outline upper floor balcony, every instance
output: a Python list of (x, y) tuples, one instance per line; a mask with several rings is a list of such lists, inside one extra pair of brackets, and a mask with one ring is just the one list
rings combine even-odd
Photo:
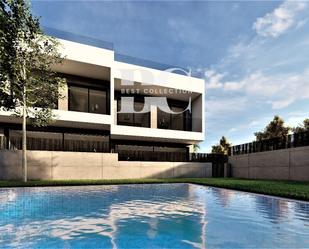
[[(197, 141), (203, 140), (204, 136), (203, 112), (204, 106), (203, 94), (205, 89), (203, 80), (183, 74), (177, 74), (177, 70), (172, 72), (168, 70), (171, 66), (166, 65), (162, 66), (154, 65), (148, 61), (121, 56), (114, 51), (112, 47), (97, 46), (98, 42), (91, 42), (87, 39), (76, 40), (72, 35), (63, 34), (59, 36), (62, 47), (62, 52), (66, 57), (64, 64), (54, 67), (58, 72), (68, 75), (78, 76), (68, 80), (68, 84), (65, 90), (66, 99), (59, 101), (59, 108), (56, 112), (61, 120), (68, 123), (72, 121), (82, 128), (93, 126), (97, 128), (110, 129), (112, 135), (135, 134), (134, 138), (142, 134), (146, 137), (164, 137)], [(151, 106), (149, 113), (134, 113), (118, 114), (120, 102), (117, 95), (121, 90), (121, 80), (134, 82), (133, 89), (140, 83), (139, 90), (183, 90), (188, 92), (184, 94), (175, 92), (167, 95), (154, 92), (135, 95), (134, 109), (139, 110), (145, 107), (144, 97), (151, 97), (167, 96), (169, 108), (175, 113), (172, 114)], [(191, 111), (182, 112), (189, 102), (191, 97)]]
[(121, 109), (121, 97), (117, 97), (117, 125), (121, 125), (130, 126), (150, 128), (161, 129), (175, 130), (186, 131), (200, 131), (198, 130), (193, 130), (192, 124), (201, 122), (201, 118), (192, 119), (192, 112), (188, 110), (184, 111), (188, 105), (188, 102), (184, 101), (177, 101), (167, 98), (170, 110), (175, 113), (166, 112), (162, 110), (155, 106), (150, 107), (150, 112), (142, 113), (143, 108), (144, 110), (145, 104), (142, 96), (134, 96), (134, 109), (135, 113), (118, 113)]
[[(130, 85), (122, 85), (120, 79), (114, 79), (114, 86), (114, 121), (111, 127), (111, 136), (117, 139), (123, 136), (129, 139), (160, 141), (166, 140), (178, 142), (196, 142), (204, 140), (203, 123), (203, 107), (204, 105), (203, 94), (198, 92), (182, 91), (178, 89), (156, 85), (147, 84), (143, 84), (136, 82)], [(122, 108), (132, 104), (134, 112), (124, 112)], [(133, 103), (126, 103), (128, 97), (132, 99)], [(149, 102), (154, 101), (154, 103)]]
[(111, 100), (110, 102), (111, 79), (110, 74), (111, 68), (97, 65), (92, 65), (85, 63), (75, 61), (65, 60), (64, 64), (60, 67), (54, 68), (60, 73), (62, 77), (66, 78), (67, 83), (64, 88), (61, 89), (64, 98), (58, 100), (58, 110), (54, 110), (57, 117), (56, 125), (95, 129), (101, 129), (108, 130), (112, 121), (111, 114)]

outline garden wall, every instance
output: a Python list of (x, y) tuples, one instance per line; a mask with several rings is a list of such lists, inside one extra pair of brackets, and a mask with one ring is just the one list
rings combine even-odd
[[(118, 154), (114, 153), (97, 153), (75, 152), (41, 151), (28, 151), (28, 179), (56, 180), (57, 179), (122, 179), (155, 178), (169, 178), (192, 177), (212, 177), (212, 163), (183, 162), (154, 162), (118, 161)], [(21, 155), (21, 151), (0, 151), (0, 180), (22, 179)]]
[(235, 177), (257, 179), (267, 179), (286, 180), (305, 181), (309, 181), (309, 146), (305, 146), (307, 147), (302, 147), (287, 149), (263, 152), (240, 155), (229, 156), (229, 162), (232, 168), (232, 176)]

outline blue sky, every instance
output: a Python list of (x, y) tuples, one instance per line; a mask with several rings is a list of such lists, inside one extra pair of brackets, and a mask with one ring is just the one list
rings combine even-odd
[(113, 42), (116, 52), (176, 66), (189, 68), (200, 73), (206, 81), (206, 105), (205, 109), (206, 139), (201, 145), (201, 151), (209, 151), (212, 145), (218, 142), (219, 138), (224, 135), (234, 144), (248, 142), (254, 139), (253, 133), (260, 130), (277, 114), (283, 117), (289, 125), (296, 125), (309, 116), (309, 2), (293, 1), (178, 1), (32, 1), (32, 7), (35, 14), (41, 16), (41, 25)]

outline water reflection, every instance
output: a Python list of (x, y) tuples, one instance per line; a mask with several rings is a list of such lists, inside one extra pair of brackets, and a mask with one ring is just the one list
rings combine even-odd
[(17, 196), (17, 192), (15, 190), (11, 189), (7, 189), (4, 191), (0, 191), (0, 205), (4, 205), (14, 201), (15, 200)]
[[(296, 202), (295, 205), (295, 212), (298, 218), (304, 221), (308, 221), (309, 219), (309, 207), (308, 203), (304, 202)], [(309, 224), (307, 224), (308, 225), (309, 227)]]
[[(147, 229), (142, 231), (150, 239), (156, 239), (158, 232), (158, 224), (165, 220), (169, 223), (176, 221), (182, 223), (183, 217), (194, 216), (198, 219), (203, 217), (206, 212), (202, 202), (193, 202), (197, 196), (190, 194), (189, 185), (175, 185), (171, 187), (156, 189), (145, 187), (136, 189), (131, 186), (99, 187), (89, 187), (85, 189), (75, 188), (62, 189), (62, 188), (39, 191), (26, 191), (22, 194), (20, 199), (10, 207), (6, 207), (6, 214), (14, 219), (22, 217), (28, 219), (33, 219), (28, 222), (22, 223), (17, 220), (8, 224), (4, 223), (0, 231), (11, 232), (6, 236), (0, 236), (0, 243), (10, 240), (12, 246), (16, 246), (24, 239), (30, 236), (44, 236), (65, 241), (73, 240), (76, 238), (83, 239), (92, 234), (96, 234), (96, 240), (103, 242), (107, 237), (110, 243), (105, 242), (108, 247), (116, 248), (119, 243), (117, 236), (121, 238), (121, 227), (133, 225), (140, 222), (148, 224)], [(207, 235), (203, 234), (198, 239), (193, 241), (184, 237), (182, 242), (191, 244), (195, 247), (201, 248), (205, 247), (204, 239)], [(18, 206), (22, 205), (25, 212), (21, 213)], [(190, 226), (194, 220), (187, 219)], [(35, 200), (33, 197), (34, 193), (36, 196)], [(18, 228), (22, 226), (22, 231)]]
[(268, 218), (271, 222), (278, 223), (285, 221), (288, 216), (289, 216), (290, 212), (289, 202), (287, 200), (278, 198), (271, 198), (267, 196), (260, 195), (256, 195), (255, 199), (256, 207), (257, 212), (261, 213), (264, 217)]
[(127, 185), (105, 186), (69, 187), (7, 189), (0, 190), (0, 247), (5, 246), (9, 248), (24, 247), (39, 248), (133, 248), (199, 248), (214, 247), (218, 248), (265, 247), (305, 247), (309, 237), (308, 225), (309, 221), (309, 204), (304, 202), (293, 202), (283, 199), (245, 193), (222, 189), (210, 188), (188, 184), (163, 184), (159, 185)]
[(219, 203), (220, 203), (222, 207), (228, 207), (230, 202), (232, 199), (235, 193), (235, 192), (230, 190), (218, 188), (214, 188), (213, 191), (214, 196), (217, 198), (218, 202)]

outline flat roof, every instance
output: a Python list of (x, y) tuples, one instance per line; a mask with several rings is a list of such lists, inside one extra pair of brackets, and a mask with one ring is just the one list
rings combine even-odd
[[(179, 69), (171, 72), (182, 75), (186, 75), (183, 71), (187, 72), (189, 70), (183, 67), (170, 65), (162, 63), (149, 60), (143, 59), (136, 57), (117, 53), (114, 49), (114, 45), (113, 43), (94, 38), (73, 33), (52, 28), (48, 27), (42, 27), (43, 32), (50, 36), (61, 39), (79, 43), (92, 46), (109, 50), (115, 51), (115, 55), (114, 59), (117, 61), (131, 64), (146, 67), (163, 71), (170, 69)], [(201, 76), (196, 74), (197, 75), (191, 74), (191, 76), (197, 78), (201, 78)]]

